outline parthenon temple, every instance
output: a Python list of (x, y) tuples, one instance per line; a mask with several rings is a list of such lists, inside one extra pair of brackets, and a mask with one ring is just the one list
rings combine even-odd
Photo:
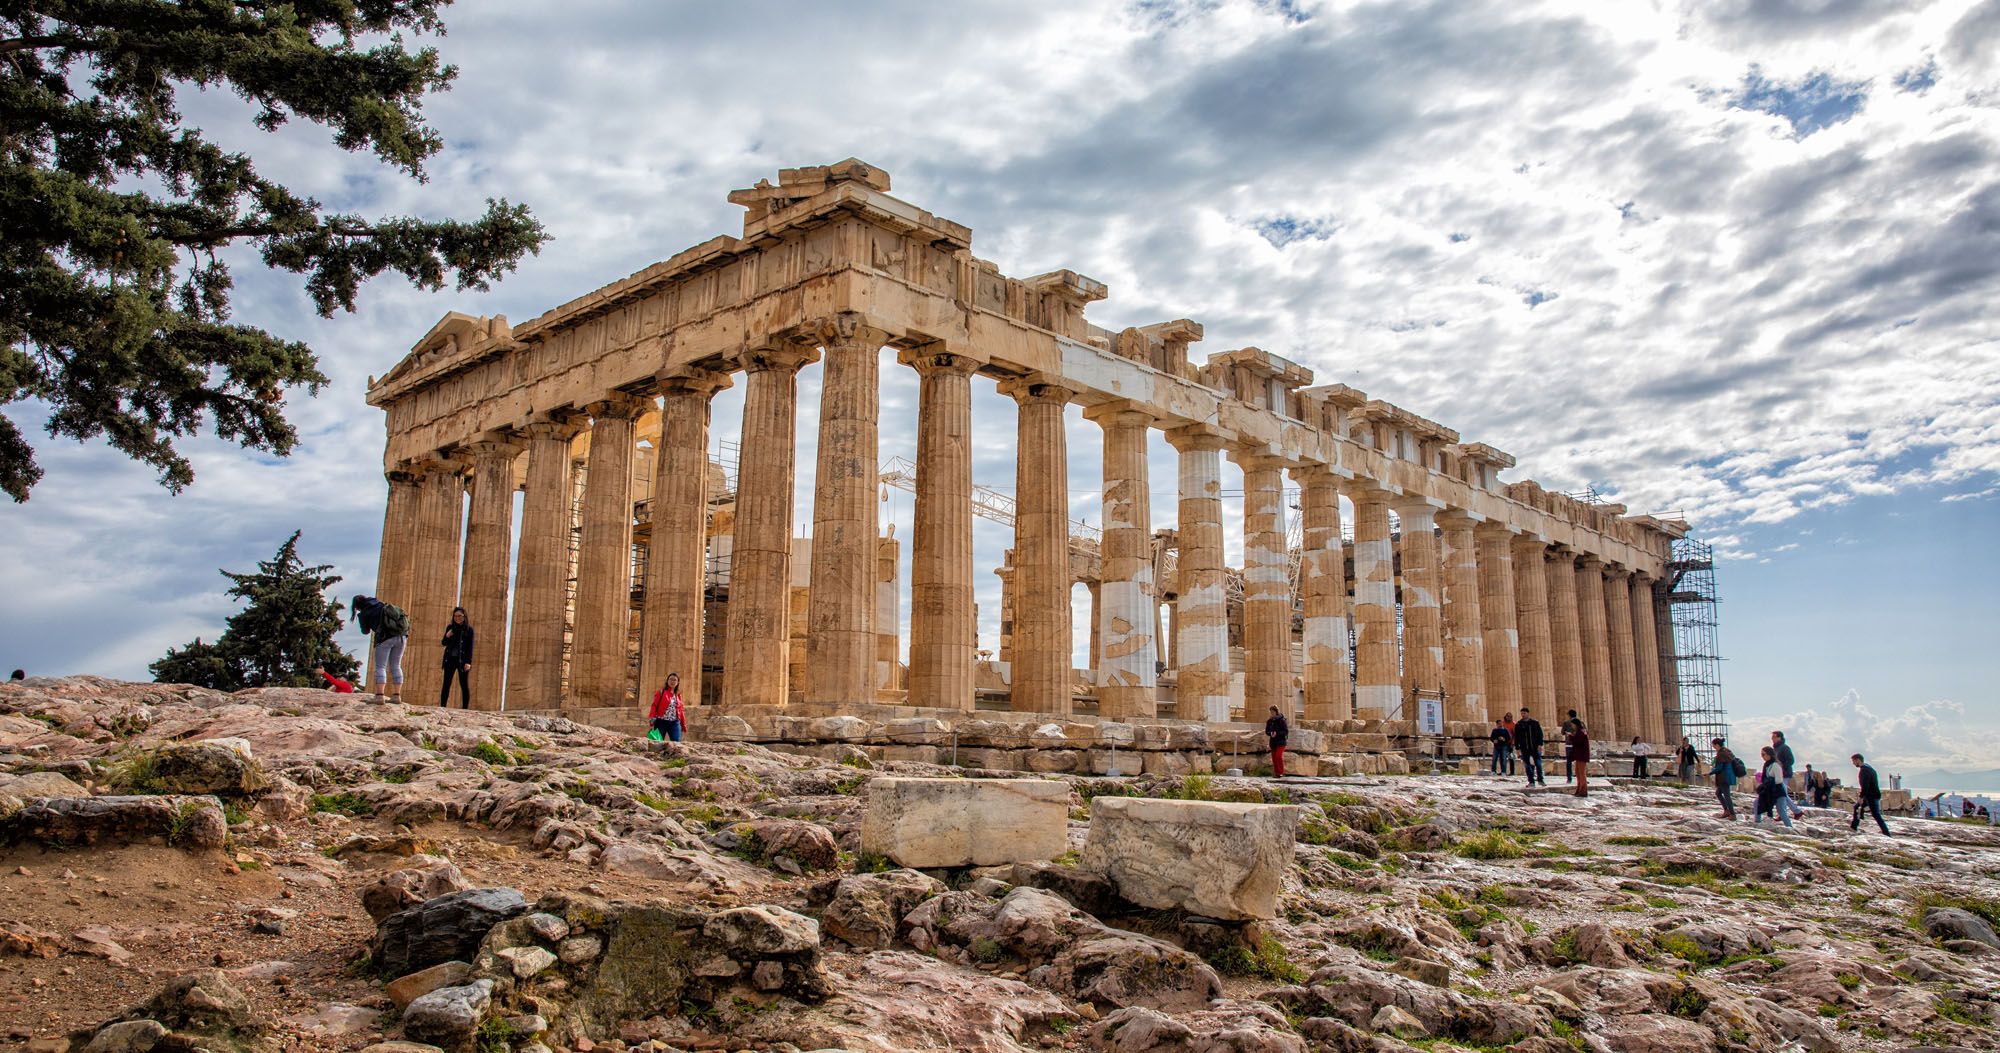
[[(1578, 710), (1601, 742), (1667, 742), (1681, 731), (1663, 578), (1682, 524), (1500, 478), (1514, 457), (1257, 347), (1191, 356), (1203, 326), (1183, 318), (1111, 332), (1085, 317), (1107, 286), (1068, 269), (1015, 279), (972, 253), (972, 231), (892, 196), (887, 172), (852, 160), (789, 170), (727, 198), (745, 209), (741, 236), (719, 236), (529, 320), (446, 314), (385, 377), (371, 378), (367, 401), (386, 412), (388, 495), (376, 592), (410, 612), (409, 695), (421, 701), (439, 690), (441, 632), (456, 604), (483, 630), (471, 695), (479, 708), (637, 712), (670, 671), (681, 672), (685, 698), (708, 713), (908, 711), (1147, 723), (1261, 721), (1268, 707), (1348, 732), (1412, 721), (1429, 699), (1468, 741), (1500, 712), (1527, 708), (1547, 722)], [(988, 376), (1015, 402), (1016, 483), (1011, 502), (989, 501), (973, 481), (972, 375)], [(882, 348), (920, 378), (915, 464), (885, 469), (878, 447)], [(1071, 523), (1065, 408), (1076, 403), (1103, 432), (1101, 531)], [(808, 524), (793, 522), (799, 373), (821, 369), (816, 473)], [(1151, 523), (1147, 444), (1153, 428), (1179, 453), (1177, 523)], [(718, 461), (710, 432), (712, 397), (743, 384), (740, 456)], [(1225, 564), (1223, 457), (1242, 468), (1243, 567)], [(1000, 639), (982, 653), (975, 608), (975, 575), (998, 572), (1003, 583)], [(885, 538), (877, 505), (884, 481), (914, 488), (914, 528), (907, 539)], [(1014, 540), (1002, 567), (974, 566), (974, 515), (1011, 520)], [(1072, 668), (1072, 588), (1081, 581), (1092, 594), (1091, 668)], [(899, 637), (898, 545), (910, 544), (908, 663)], [(988, 447), (1007, 434), (1001, 422), (983, 421)]]

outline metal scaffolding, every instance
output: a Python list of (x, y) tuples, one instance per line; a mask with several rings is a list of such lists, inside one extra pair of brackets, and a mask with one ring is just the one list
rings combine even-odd
[(1675, 538), (1660, 591), (1668, 613), (1667, 629), (1661, 633), (1661, 657), (1663, 680), (1667, 694), (1670, 735), (1675, 725), (1700, 749), (1704, 749), (1712, 738), (1728, 739), (1729, 725), (1721, 694), (1718, 636), (1718, 602), (1712, 546), (1691, 537)]

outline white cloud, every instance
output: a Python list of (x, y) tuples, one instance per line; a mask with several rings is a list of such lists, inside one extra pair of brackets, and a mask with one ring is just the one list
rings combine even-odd
[(1860, 751), (1881, 771), (1941, 768), (1948, 770), (1986, 770), (1995, 768), (2000, 752), (2000, 730), (1970, 723), (1965, 705), (1949, 700), (1934, 700), (1914, 705), (1897, 714), (1877, 715), (1863, 704), (1857, 692), (1851, 690), (1826, 706), (1771, 718), (1763, 726), (1738, 723), (1738, 741), (1763, 744), (1770, 729), (1784, 731), (1801, 764), (1811, 761), (1817, 766), (1837, 771), (1847, 766), (1848, 755)]

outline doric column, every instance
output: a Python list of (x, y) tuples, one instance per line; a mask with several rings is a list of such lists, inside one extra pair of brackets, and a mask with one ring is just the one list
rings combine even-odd
[(471, 496), (466, 528), (460, 588), (460, 605), (466, 608), (469, 623), (475, 627), (474, 659), (469, 679), (472, 708), (494, 711), (502, 708), (510, 569), (509, 560), (513, 538), (514, 464), (523, 447), (509, 441), (484, 441), (462, 448), (471, 465)]
[(1067, 460), (1064, 409), (1073, 391), (1034, 375), (1003, 383), (1000, 391), (1018, 401), (1017, 430), (1014, 650), (1011, 708), (1016, 711), (1067, 713), (1071, 711), (1072, 581), (1069, 562)]
[(1283, 482), (1286, 463), (1283, 459), (1256, 453), (1231, 452), (1244, 474), (1244, 600), (1243, 629), (1245, 676), (1244, 711), (1246, 720), (1259, 720), (1270, 705), (1289, 716), (1295, 716), (1292, 677), (1291, 629), (1293, 602), (1288, 564)]
[(1481, 615), (1482, 655), (1487, 712), (1482, 720), (1518, 710), (1523, 703), (1521, 658), (1511, 532), (1503, 524), (1487, 521), (1475, 526)]
[(974, 615), (970, 378), (978, 364), (966, 356), (941, 352), (934, 346), (903, 352), (898, 359), (916, 369), (920, 377), (914, 536), (911, 575), (912, 615), (908, 701), (913, 705), (970, 711), (974, 708), (974, 671), (977, 628)]
[(702, 654), (709, 525), (708, 454), (712, 399), (715, 393), (732, 385), (728, 373), (713, 370), (684, 368), (661, 374), (657, 379), (662, 402), (659, 440), (654, 456), (639, 688), (639, 699), (646, 700), (664, 686), (669, 673), (679, 673), (682, 697), (687, 704), (698, 704), (702, 697)]
[[(894, 537), (884, 537), (877, 540), (874, 582), (874, 606), (872, 618), (874, 645), (871, 677), (876, 699), (903, 686), (897, 677), (900, 635), (899, 578), (900, 544)], [(902, 699), (907, 705), (908, 699), (906, 694)]]
[(1304, 665), (1303, 670), (1304, 719), (1311, 720), (1347, 720), (1353, 715), (1345, 564), (1336, 474), (1322, 465), (1293, 470), (1302, 490), (1302, 544), (1300, 586), (1302, 592)]
[(652, 405), (651, 400), (621, 394), (586, 406), (585, 411), (592, 419), (581, 512), (570, 675), (570, 705), (581, 707), (623, 706), (627, 690), (633, 686), (628, 664), (631, 613), (632, 485), (636, 418)]
[[(1435, 530), (1435, 506), (1423, 499), (1401, 502), (1396, 507), (1401, 527), (1400, 542), (1403, 619), (1403, 658), (1405, 687), (1413, 698), (1416, 693), (1431, 695), (1444, 690), (1443, 638), (1440, 605), (1440, 579), (1438, 546)], [(1414, 705), (1405, 710), (1403, 719), (1415, 719), (1417, 713)]]
[(1485, 723), (1488, 713), (1484, 662), (1478, 554), (1474, 538), (1475, 521), (1463, 512), (1448, 510), (1437, 517), (1442, 528), (1443, 584), (1443, 612), (1445, 647), (1445, 678), (1448, 719)]
[(1614, 717), (1623, 739), (1644, 735), (1644, 725), (1639, 714), (1639, 690), (1632, 634), (1630, 572), (1623, 568), (1608, 568), (1603, 585)]
[(791, 540), (796, 436), (797, 373), (802, 367), (818, 358), (818, 351), (806, 344), (791, 343), (784, 346), (753, 349), (742, 357), (746, 385), (741, 434), (741, 447), (752, 452), (739, 466), (725, 646), (723, 704), (729, 707), (786, 705), (789, 697)]
[(1587, 705), (1582, 711), (1593, 739), (1608, 744), (1616, 742), (1620, 728), (1613, 701), (1612, 672), (1603, 583), (1604, 564), (1595, 555), (1585, 555), (1577, 561), (1575, 575), (1584, 675), (1584, 695)]
[(1641, 733), (1649, 743), (1677, 745), (1678, 734), (1670, 735), (1665, 723), (1665, 707), (1661, 689), (1661, 672), (1654, 612), (1654, 579), (1642, 572), (1635, 572), (1630, 580), (1629, 605), (1637, 689), (1636, 702)]
[(440, 685), (443, 635), (457, 600), (464, 487), (461, 464), (451, 461), (433, 461), (422, 464), (417, 504), (416, 535), (409, 601), (405, 607), (411, 625), (403, 662), (406, 700), (421, 704), (434, 704)]
[(1091, 407), (1084, 414), (1103, 428), (1102, 566), (1094, 628), (1099, 645), (1095, 679), (1100, 718), (1119, 721), (1155, 715), (1157, 707), (1157, 643), (1154, 633), (1157, 605), (1151, 539), (1147, 442), (1152, 418), (1125, 403), (1113, 402)]
[(1013, 552), (1010, 548), (1005, 554), (1006, 562), (993, 572), (1000, 579), (1001, 601), (999, 637), (996, 650), (998, 661), (1008, 669), (1008, 682), (1011, 688), (1015, 657), (1015, 595), (1016, 583), (1013, 562)]
[[(388, 488), (378, 561), (378, 573), (374, 595), (394, 605), (408, 609), (411, 602), (410, 591), (415, 553), (414, 543), (420, 491), (419, 475), (406, 470), (386, 472)], [(372, 642), (366, 644), (368, 684), (376, 679)]]
[(1230, 718), (1230, 677), (1220, 478), (1221, 436), (1197, 427), (1185, 427), (1169, 432), (1167, 437), (1180, 454), (1180, 479), (1177, 529), (1179, 533), (1178, 592), (1174, 615), (1177, 710), (1181, 718), (1223, 722)]
[(523, 429), (527, 466), (514, 585), (513, 615), (509, 640), (506, 698), (509, 709), (554, 709), (560, 707), (568, 552), (572, 494), (571, 443), (582, 427), (561, 418), (533, 422)]
[(1521, 690), (1520, 706), (1552, 728), (1563, 714), (1558, 704), (1550, 600), (1546, 567), (1546, 546), (1532, 535), (1522, 534), (1511, 538), (1511, 546)]
[[(1088, 604), (1086, 620), (1087, 652), (1086, 682), (1095, 687), (1098, 683), (1103, 635), (1096, 630), (1102, 608), (1100, 581), (1088, 579), (1085, 583)], [(1073, 573), (1075, 568), (1072, 560)]]
[(1547, 585), (1547, 599), (1552, 642), (1555, 694), (1555, 717), (1560, 723), (1572, 709), (1589, 721), (1590, 715), (1587, 711), (1582, 637), (1577, 604), (1577, 578), (1574, 555), (1567, 548), (1549, 547), (1544, 568)]
[(879, 353), (888, 335), (863, 323), (859, 315), (844, 312), (827, 323), (819, 334), (824, 350), (808, 602), (805, 702), (851, 706), (874, 701), (874, 608), (878, 481)]
[(1393, 539), (1389, 516), (1390, 493), (1363, 485), (1349, 491), (1355, 507), (1354, 578), (1355, 665), (1355, 691), (1357, 715), (1365, 720), (1384, 720), (1401, 711), (1402, 689), (1397, 637)]

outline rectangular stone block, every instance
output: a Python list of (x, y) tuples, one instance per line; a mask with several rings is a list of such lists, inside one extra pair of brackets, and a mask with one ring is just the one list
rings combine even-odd
[(1102, 797), (1092, 800), (1090, 828), (1083, 854), (1083, 866), (1110, 879), (1123, 898), (1142, 907), (1175, 910), (1227, 922), (1275, 918), (1282, 878), (1292, 859), (1300, 811), (1296, 806)]
[(943, 762), (942, 751), (936, 746), (923, 746), (889, 745), (881, 748), (883, 761), (910, 761), (923, 763), (936, 764)]
[(1286, 754), (1286, 766), (1288, 774), (1305, 777), (1314, 777), (1321, 774), (1320, 758), (1316, 755), (1308, 754), (1293, 754), (1288, 750)]
[(1040, 748), (1025, 751), (1026, 770), (1047, 773), (1075, 773), (1085, 770), (1084, 751), (1075, 749), (1054, 749)]
[(1021, 770), (1017, 751), (993, 748), (960, 748), (958, 752), (959, 764), (963, 767), (1008, 771)]
[(956, 725), (958, 745), (988, 748), (1018, 748), (1026, 745), (1030, 727), (1024, 723), (986, 720), (961, 721)]
[(862, 849), (914, 869), (996, 865), (1055, 858), (1067, 851), (1068, 784), (1045, 780), (926, 779), (887, 777), (871, 781), (861, 831)]

